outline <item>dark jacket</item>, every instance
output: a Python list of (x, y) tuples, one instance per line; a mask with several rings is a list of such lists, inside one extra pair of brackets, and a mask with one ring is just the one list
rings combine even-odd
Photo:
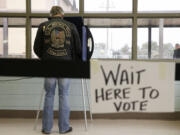
[(51, 59), (70, 60), (81, 60), (81, 51), (82, 53), (80, 38), (79, 39), (79, 34), (77, 30), (75, 25), (69, 22), (64, 20), (59, 17), (53, 17), (47, 21), (40, 24), (38, 28), (38, 29), (34, 43), (34, 48), (33, 48), (36, 55), (41, 59)]
[(180, 58), (180, 48), (174, 50), (173, 58), (176, 59)]

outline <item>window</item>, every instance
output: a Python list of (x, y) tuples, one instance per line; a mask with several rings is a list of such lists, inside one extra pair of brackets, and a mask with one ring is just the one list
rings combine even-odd
[(9, 43), (8, 50), (9, 48), (8, 53), (9, 57), (16, 57), (25, 58), (25, 43), (26, 45), (25, 40), (25, 28), (8, 28), (9, 38)]
[(0, 57), (4, 56), (3, 55), (3, 29), (4, 28), (0, 27)]
[(32, 0), (32, 4), (31, 2), (32, 8), (32, 12), (42, 12), (49, 13), (50, 10), (52, 6), (57, 5), (59, 5), (63, 8), (66, 13), (69, 12), (75, 13), (79, 12), (79, 0)]
[(131, 59), (131, 53), (132, 51), (131, 46), (132, 42), (131, 38), (132, 30), (131, 28), (92, 28), (90, 29), (92, 33), (94, 38), (95, 46), (94, 52), (92, 58), (106, 58), (123, 59)]
[(178, 0), (138, 0), (138, 11), (141, 12), (163, 12), (161, 13), (168, 12), (180, 12), (180, 7), (179, 9), (180, 1)]
[(26, 0), (0, 0), (0, 12), (25, 12), (26, 4)]
[(175, 44), (180, 42), (179, 33), (180, 35), (180, 20), (179, 18), (171, 19), (155, 19), (151, 18), (153, 19), (139, 19), (138, 22), (138, 58), (141, 59), (173, 59), (173, 52), (175, 48)]
[[(28, 57), (37, 58), (33, 50), (34, 39), (36, 34), (38, 25), (48, 19), (41, 16), (47, 16), (50, 10), (53, 5), (59, 5), (63, 7), (67, 16), (83, 16), (84, 20), (84, 24), (90, 27), (95, 39), (95, 50), (92, 58), (103, 58), (136, 59), (135, 55), (137, 51), (137, 59), (172, 59), (175, 44), (180, 43), (178, 35), (180, 35), (180, 7), (179, 9), (180, 1), (178, 0), (139, 0), (135, 1), (131, 0), (60, 0), (29, 0), (31, 3), (31, 13), (27, 15), (26, 8), (26, 2), (28, 0), (0, 0), (0, 16), (8, 15), (6, 16), (8, 17), (0, 18), (0, 57), (24, 57)], [(30, 40), (29, 32), (25, 30), (32, 24), (32, 36)], [(137, 3), (137, 13), (134, 14), (132, 9), (136, 7)], [(30, 44), (25, 42), (30, 42), (31, 39), (31, 47), (32, 51), (30, 53)], [(32, 23), (28, 22), (26, 19), (31, 19)], [(79, 4), (83, 10), (80, 14), (80, 9)], [(134, 23), (132, 23), (132, 18), (135, 18)], [(132, 50), (132, 46), (137, 46), (137, 50), (136, 47)], [(136, 34), (137, 36), (137, 43), (131, 40), (136, 41)], [(136, 22), (137, 21), (138, 25), (136, 28)]]
[(85, 10), (85, 12), (106, 12), (104, 13), (111, 12), (132, 12), (132, 0), (84, 0), (85, 6), (84, 4)]
[(125, 59), (131, 59), (132, 47), (132, 20), (130, 19), (113, 19), (109, 18), (105, 19), (98, 19), (93, 18), (89, 19), (85, 19), (84, 23), (92, 28), (90, 29), (92, 33), (94, 38), (95, 46), (94, 52), (92, 57), (95, 58), (106, 58)]
[(0, 35), (2, 35), (1, 38), (2, 39), (0, 43), (0, 56), (5, 58), (7, 57), (20, 58), (24, 58), (26, 53), (25, 52), (26, 45), (25, 40), (25, 19), (21, 18), (0, 18), (1, 27), (0, 28)]
[(137, 50), (138, 58), (141, 59), (148, 59), (148, 28), (138, 28), (138, 37)]
[(38, 58), (34, 52), (33, 48), (35, 37), (37, 32), (37, 28), (32, 28), (32, 47), (31, 45), (32, 49), (30, 50), (32, 50), (31, 55), (32, 53), (32, 58)]

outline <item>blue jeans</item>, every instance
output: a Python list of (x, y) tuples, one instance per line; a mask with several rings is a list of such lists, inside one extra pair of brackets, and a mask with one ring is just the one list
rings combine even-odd
[(69, 79), (61, 78), (45, 78), (44, 85), (44, 86), (46, 93), (44, 103), (43, 115), (42, 126), (42, 130), (43, 130), (48, 133), (50, 133), (53, 126), (53, 119), (54, 115), (53, 113), (54, 99), (56, 86), (56, 82), (58, 84), (59, 98), (59, 107), (58, 120), (59, 132), (62, 133), (68, 130), (69, 128), (69, 118), (70, 114), (69, 99), (68, 100), (69, 93), (69, 89), (70, 81)]

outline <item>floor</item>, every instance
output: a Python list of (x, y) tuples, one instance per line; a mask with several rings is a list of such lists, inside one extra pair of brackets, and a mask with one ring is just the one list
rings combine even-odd
[[(71, 124), (73, 128), (73, 132), (66, 134), (69, 135), (180, 135), (180, 121), (176, 121), (156, 120), (110, 120), (100, 119), (96, 119), (92, 121), (88, 120), (88, 129), (89, 130), (85, 131), (85, 125), (84, 120), (71, 120)], [(0, 119), (0, 135), (42, 135), (41, 130), (41, 120), (38, 121), (37, 129), (35, 131), (34, 128), (34, 124), (35, 120), (33, 119)], [(51, 135), (58, 135), (59, 133), (58, 134), (57, 120), (54, 120), (54, 127), (52, 132)]]

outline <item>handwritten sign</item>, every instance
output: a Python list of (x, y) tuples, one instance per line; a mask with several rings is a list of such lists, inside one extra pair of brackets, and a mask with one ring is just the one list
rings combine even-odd
[(174, 112), (174, 79), (175, 63), (171, 62), (172, 63), (164, 62), (146, 62), (130, 61), (108, 60), (91, 60), (91, 89), (92, 113), (103, 113), (126, 112)]

